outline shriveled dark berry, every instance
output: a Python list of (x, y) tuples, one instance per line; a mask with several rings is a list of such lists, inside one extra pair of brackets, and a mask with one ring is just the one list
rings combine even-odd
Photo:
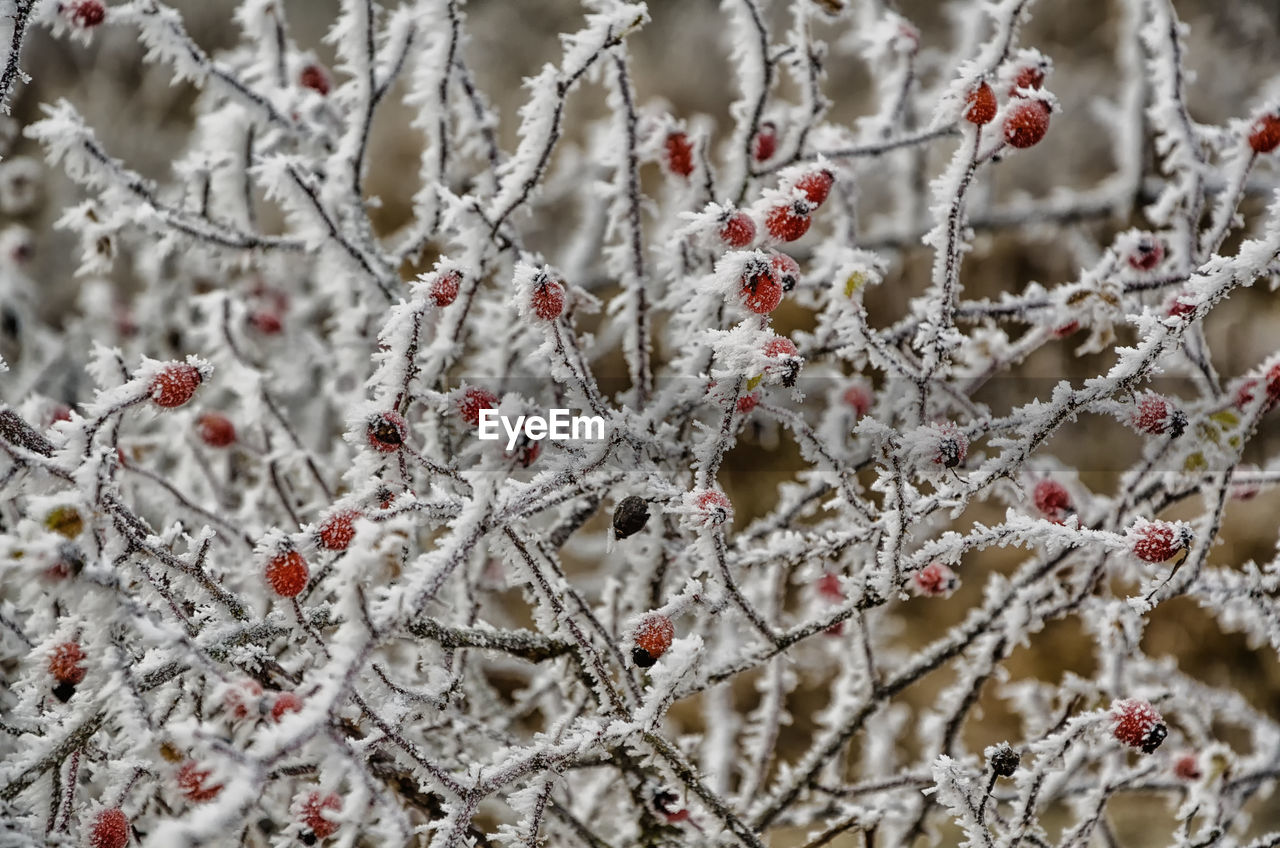
[(616, 506), (613, 518), (613, 526), (615, 539), (625, 539), (641, 531), (645, 526), (649, 518), (648, 506), (644, 499), (638, 496), (633, 495), (625, 498)]
[(656, 662), (656, 658), (643, 648), (638, 647), (634, 647), (632, 651), (632, 660), (637, 667), (644, 668), (652, 667)]
[(990, 757), (989, 763), (993, 773), (1000, 777), (1010, 777), (1015, 773), (1020, 763), (1020, 754), (1007, 744), (999, 747)]

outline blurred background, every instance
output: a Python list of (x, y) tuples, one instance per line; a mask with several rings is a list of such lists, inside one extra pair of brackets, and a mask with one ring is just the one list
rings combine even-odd
[[(13, 117), (18, 128), (39, 117), (40, 104), (67, 97), (79, 107), (108, 150), (148, 177), (163, 180), (191, 128), (193, 89), (171, 82), (166, 68), (145, 65), (130, 31), (105, 28), (87, 46), (36, 32), (27, 44), (23, 66), (35, 79), (17, 90)], [(1047, 84), (1064, 108), (1034, 155), (1018, 156), (998, 166), (992, 200), (1093, 186), (1114, 168), (1108, 135), (1094, 103), (1118, 92), (1115, 34), (1119, 0), (1039, 0), (1020, 41), (1049, 55), (1055, 66)], [(1248, 115), (1275, 86), (1280, 68), (1280, 3), (1269, 0), (1175, 0), (1177, 14), (1188, 24), (1189, 104), (1193, 118), (1209, 124)], [(652, 22), (630, 41), (632, 73), (640, 102), (661, 99), (678, 119), (706, 115), (721, 141), (731, 128), (728, 109), (735, 96), (719, 0), (649, 0)], [(561, 55), (557, 34), (580, 29), (583, 11), (575, 0), (470, 0), (468, 59), (501, 117), (499, 138), (505, 151), (515, 148), (522, 79)], [(75, 307), (77, 245), (51, 226), (62, 208), (80, 198), (74, 186), (44, 166), (31, 142), (18, 138), (0, 170), (0, 226), (20, 223), (31, 230), (38, 313), (55, 326)], [(1151, 654), (1173, 656), (1182, 670), (1212, 685), (1236, 689), (1258, 708), (1280, 721), (1280, 664), (1274, 651), (1226, 631), (1189, 601), (1174, 601), (1153, 613), (1143, 646)], [(965, 264), (966, 296), (993, 296), (1038, 282), (1048, 287), (1075, 279), (1079, 272), (1063, 231), (982, 233)], [(1264, 282), (1234, 295), (1208, 319), (1208, 337), (1216, 366), (1224, 377), (1239, 375), (1276, 349), (1280, 333), (1280, 297)], [(408, 125), (412, 115), (392, 95), (376, 123), (367, 191), (383, 200), (374, 222), (386, 234), (409, 219), (422, 140)], [(802, 466), (793, 444), (763, 429), (749, 434), (726, 461), (722, 477), (737, 509), (738, 528), (772, 506), (773, 486)], [(1120, 424), (1094, 416), (1063, 429), (1048, 447), (1090, 490), (1108, 494), (1139, 449), (1138, 439)], [(900, 604), (897, 641), (908, 648), (923, 645), (955, 623), (981, 598), (982, 573), (1011, 571), (1023, 555), (1001, 550), (982, 553), (963, 563), (964, 586), (949, 604)], [(1049, 626), (1006, 663), (1011, 678), (1057, 682), (1069, 671), (1088, 677), (1095, 670), (1091, 641), (1073, 618)], [(1030, 399), (1059, 379), (1092, 376), (1109, 365), (1110, 354), (1075, 357), (1071, 340), (1042, 348), (1012, 379), (996, 381), (982, 399), (999, 409)], [(1275, 491), (1232, 504), (1212, 562), (1226, 566), (1275, 557), (1280, 499)], [(927, 282), (931, 252), (913, 247), (896, 254), (887, 283), (869, 293), (867, 306), (876, 325), (892, 323)], [(1173, 819), (1170, 800), (1123, 798), (1109, 808), (1119, 845), (1168, 845)], [(865, 66), (846, 51), (829, 59), (825, 92), (834, 102), (828, 119), (848, 124), (871, 110), (873, 92)], [(212, 54), (237, 40), (232, 0), (174, 0), (194, 38)], [(322, 38), (337, 8), (336, 0), (285, 0), (293, 36), (329, 65), (334, 57)], [(825, 703), (825, 678), (804, 678), (790, 706), (796, 721), (780, 737), (779, 757), (795, 758), (811, 739), (813, 712)], [(993, 686), (988, 686), (964, 734), (970, 751), (1018, 735)], [(920, 29), (922, 49), (948, 46), (953, 35), (947, 5), (933, 0), (902, 0), (894, 6)], [(588, 87), (571, 98), (566, 124), (570, 139), (585, 120), (605, 114), (600, 88)], [(1144, 224), (1137, 211), (1131, 220), (1099, 219), (1078, 224), (1080, 235), (1106, 246), (1115, 232)], [(1261, 464), (1280, 447), (1279, 412), (1272, 412), (1246, 460)], [(948, 681), (942, 673), (905, 692), (900, 702), (918, 714)], [(812, 326), (807, 311), (789, 304), (775, 315), (781, 332)], [(1257, 832), (1280, 827), (1280, 801), (1255, 804)], [(702, 729), (702, 713), (692, 703), (672, 714), (692, 734)], [(756, 694), (749, 678), (736, 687), (737, 707), (751, 710)], [(128, 262), (120, 262), (114, 280), (123, 294), (130, 289)], [(1004, 508), (972, 511), (965, 519), (993, 521)], [(56, 398), (65, 384), (56, 373), (41, 390)], [(1247, 222), (1254, 224), (1265, 198), (1246, 202)], [(663, 178), (654, 164), (643, 174), (648, 186)], [(12, 360), (14, 352), (0, 327), (0, 351)], [(788, 22), (778, 7), (773, 31), (780, 34)], [(1268, 163), (1258, 176), (1274, 183), (1276, 166)], [(858, 34), (829, 29), (826, 38), (856, 38)], [(1200, 504), (1192, 502), (1173, 518), (1197, 513)], [(1231, 728), (1221, 728), (1223, 741), (1233, 742)]]

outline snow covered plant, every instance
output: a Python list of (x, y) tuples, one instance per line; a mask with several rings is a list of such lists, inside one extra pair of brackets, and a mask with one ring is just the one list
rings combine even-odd
[[(1055, 97), (1051, 58), (1030, 45), (1032, 0), (950, 3), (950, 20), (926, 32), (874, 0), (725, 0), (721, 3), (546, 2), (578, 27), (526, 85), (514, 133), (481, 83), (521, 27), (478, 29), (479, 0), (213, 1), (239, 29), (233, 47), (210, 52), (160, 0), (6, 0), (6, 103), (38, 84), (55, 40), (129, 50), (194, 88), (186, 146), (157, 174), (89, 124), (75, 88), (31, 115), (11, 144), (0, 201), (57, 181), (71, 197), (52, 228), (5, 231), (0, 258), (6, 344), (0, 422), (0, 845), (17, 845), (655, 846), (1275, 846), (1280, 718), (1219, 675), (1200, 679), (1145, 639), (1163, 608), (1204, 612), (1271, 663), (1280, 647), (1280, 562), (1241, 562), (1217, 546), (1237, 499), (1268, 495), (1280, 465), (1259, 454), (1280, 396), (1280, 357), (1261, 308), (1250, 311), (1267, 354), (1230, 376), (1219, 372), (1206, 329), (1230, 297), (1264, 298), (1280, 275), (1280, 84), (1238, 104), (1221, 124), (1199, 123), (1188, 109), (1187, 31), (1168, 0), (1117, 0), (1097, 50), (1112, 50), (1114, 97)], [(706, 52), (719, 44), (727, 112), (719, 118), (678, 113), (675, 88), (700, 84), (671, 54), (665, 79), (638, 61), (645, 33), (708, 17)], [(398, 113), (417, 165), (412, 205), (393, 227), (371, 189), (374, 142)], [(477, 438), (480, 418), (544, 416), (556, 408), (605, 421), (603, 439)], [(50, 310), (34, 258), (69, 237), (78, 245), (78, 306)], [(1075, 277), (1047, 285), (984, 255), (996, 240), (1069, 254)], [(1109, 140), (1112, 172), (1093, 186), (1049, 154), (1055, 134)], [(1072, 672), (1028, 675), (1016, 652), (1056, 649), (1068, 621), (1091, 660)], [(840, 63), (862, 69), (870, 110), (854, 119), (831, 75)], [(1079, 357), (1048, 380), (1020, 378), (1029, 359), (1057, 349)], [(1059, 191), (1009, 190), (1007, 175), (1031, 169)], [(1140, 836), (1120, 843), (1117, 821), (1138, 809)], [(324, 41), (304, 43), (299, 18), (323, 23)], [(1110, 458), (1081, 466), (1080, 438)]]

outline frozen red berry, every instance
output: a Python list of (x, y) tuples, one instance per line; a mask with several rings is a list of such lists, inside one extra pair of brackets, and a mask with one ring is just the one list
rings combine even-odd
[(503, 454), (510, 459), (515, 459), (522, 468), (529, 468), (541, 454), (541, 441), (531, 439), (522, 433), (518, 440), (514, 452)]
[(224, 706), (227, 712), (233, 720), (242, 721), (251, 717), (256, 718), (259, 714), (263, 688), (256, 680), (247, 679), (230, 685), (224, 696)]
[(1141, 560), (1151, 563), (1163, 563), (1176, 557), (1189, 548), (1193, 540), (1192, 530), (1185, 525), (1166, 522), (1155, 522), (1143, 521), (1130, 530), (1130, 540), (1134, 554)]
[(78, 26), (85, 28), (93, 28), (102, 24), (106, 16), (106, 10), (100, 0), (79, 0), (73, 4), (72, 21)]
[(48, 660), (48, 669), (53, 678), (60, 684), (73, 687), (81, 683), (86, 675), (86, 669), (82, 663), (86, 659), (86, 655), (80, 645), (75, 642), (65, 642), (56, 646), (51, 653)]
[(203, 380), (198, 368), (186, 363), (172, 362), (165, 365), (152, 379), (149, 389), (149, 397), (158, 406), (164, 408), (176, 408), (188, 403)]
[(1176, 777), (1184, 781), (1193, 782), (1199, 780), (1202, 775), (1198, 757), (1194, 754), (1189, 753), (1179, 756), (1175, 762), (1173, 770)]
[(1049, 126), (1050, 112), (1049, 106), (1041, 100), (1022, 99), (1010, 106), (1005, 118), (1003, 130), (1005, 140), (1010, 146), (1021, 149), (1032, 147), (1043, 139)]
[(312, 63), (305, 66), (299, 74), (299, 85), (317, 92), (322, 96), (329, 94), (331, 83), (327, 71), (320, 65)]
[(747, 308), (756, 314), (769, 314), (781, 303), (783, 292), (781, 285), (773, 274), (769, 265), (758, 259), (752, 259), (746, 265), (741, 277), (741, 294)]
[(1259, 154), (1270, 153), (1280, 145), (1280, 115), (1273, 113), (1268, 113), (1255, 120), (1250, 129), (1248, 139), (1249, 145), (1254, 152)]
[(216, 412), (206, 412), (200, 416), (197, 422), (197, 433), (203, 442), (211, 447), (222, 448), (233, 444), (236, 440), (236, 431), (233, 423), (226, 416)]
[(761, 123), (753, 141), (753, 157), (758, 164), (765, 162), (772, 158), (776, 153), (778, 141), (776, 129), (776, 125), (769, 120)]
[(733, 515), (733, 511), (731, 503), (723, 493), (713, 490), (707, 490), (696, 494), (693, 498), (694, 513), (696, 522), (704, 526), (718, 526), (731, 522)]
[(1114, 737), (1129, 746), (1148, 754), (1154, 752), (1167, 736), (1167, 728), (1161, 716), (1149, 702), (1139, 699), (1126, 699), (1115, 702), (1111, 708), (1112, 732)]
[(203, 803), (211, 800), (217, 796), (223, 788), (222, 784), (216, 784), (210, 785), (209, 780), (213, 771), (201, 767), (196, 761), (188, 760), (178, 770), (176, 780), (179, 789), (186, 799), (194, 803)]
[[(816, 583), (817, 594), (826, 601), (833, 604), (839, 604), (847, 599), (838, 574), (827, 572)], [(838, 622), (829, 627), (824, 631), (827, 635), (834, 636), (844, 635), (844, 622)]]
[(129, 820), (119, 808), (112, 807), (101, 810), (94, 815), (90, 827), (88, 844), (90, 848), (126, 848), (130, 838), (131, 829)]
[(1049, 479), (1043, 479), (1037, 482), (1033, 491), (1033, 502), (1036, 508), (1046, 519), (1061, 524), (1074, 510), (1069, 492), (1062, 484), (1055, 480)]
[(848, 386), (841, 395), (842, 402), (853, 409), (855, 418), (860, 418), (870, 411), (874, 403), (874, 397), (870, 387), (864, 380), (857, 380)]
[(447, 307), (455, 301), (459, 292), (461, 283), (461, 275), (454, 271), (436, 275), (431, 284), (429, 295), (437, 307)]
[(1075, 319), (1052, 329), (1052, 333), (1055, 338), (1062, 339), (1074, 334), (1081, 328), (1081, 323)]
[(949, 566), (940, 562), (932, 562), (914, 574), (912, 580), (918, 594), (927, 597), (944, 597), (950, 595), (959, 586), (959, 578)]
[(1140, 398), (1131, 417), (1132, 425), (1141, 432), (1152, 435), (1158, 435), (1166, 433), (1175, 438), (1180, 437), (1185, 430), (1188, 422), (1185, 414), (1166, 399), (1154, 393), (1147, 393)]
[(366, 438), (371, 447), (380, 452), (390, 453), (400, 450), (404, 445), (407, 435), (407, 425), (403, 418), (396, 412), (390, 411), (377, 414), (369, 419), (366, 429)]
[(789, 338), (775, 336), (767, 341), (764, 346), (764, 351), (765, 355), (771, 358), (777, 358), (787, 356), (796, 356), (798, 353), (796, 346)]
[(982, 81), (968, 92), (966, 96), (964, 115), (965, 119), (971, 123), (979, 126), (988, 124), (994, 119), (998, 110), (997, 100), (993, 90), (989, 83)]
[(565, 290), (563, 284), (555, 280), (544, 278), (536, 281), (530, 295), (530, 305), (537, 316), (542, 319), (548, 321), (555, 320), (562, 313), (565, 303)]
[(283, 598), (293, 598), (300, 594), (306, 586), (309, 578), (309, 568), (304, 558), (296, 551), (286, 551), (273, 556), (268, 562), (264, 571), (265, 579), (275, 593)]
[(686, 133), (677, 131), (668, 134), (664, 144), (666, 167), (673, 173), (686, 178), (692, 174), (694, 169), (693, 147)]
[(835, 180), (835, 175), (831, 170), (824, 168), (804, 174), (796, 183), (796, 187), (802, 191), (813, 208), (821, 206), (828, 197)]
[(640, 624), (635, 633), (632, 654), (633, 663), (642, 668), (652, 667), (670, 647), (674, 636), (674, 626), (667, 616), (655, 613), (647, 616)]
[(750, 392), (742, 395), (738, 398), (736, 405), (736, 409), (739, 414), (746, 415), (750, 414), (755, 409), (759, 402), (759, 392)]
[(816, 583), (817, 591), (821, 597), (830, 602), (837, 603), (846, 599), (846, 595), (842, 587), (839, 575), (829, 572), (824, 574)]
[(317, 532), (318, 541), (326, 549), (334, 551), (342, 551), (347, 549), (355, 535), (354, 521), (362, 516), (358, 510), (348, 509), (335, 512), (326, 517), (321, 523)]
[(456, 402), (458, 412), (464, 422), (472, 426), (478, 426), (480, 419), (481, 411), (487, 409), (497, 409), (500, 403), (499, 399), (496, 394), (486, 389), (478, 387), (468, 387), (461, 393)]
[(263, 309), (252, 312), (248, 317), (248, 322), (253, 329), (265, 335), (277, 335), (283, 331), (283, 323), (279, 314), (271, 310)]
[(1197, 307), (1195, 305), (1184, 300), (1185, 295), (1181, 293), (1175, 295), (1169, 302), (1165, 309), (1167, 317), (1183, 318), (1194, 315)]
[(270, 715), (273, 722), (279, 723), (285, 714), (292, 712), (301, 712), (303, 705), (302, 698), (293, 692), (281, 692), (275, 696), (270, 711)]
[(1045, 67), (1041, 64), (1021, 66), (1009, 90), (1009, 96), (1020, 96), (1019, 89), (1025, 89), (1038, 90), (1042, 88), (1045, 78)]
[(333, 835), (339, 829), (339, 824), (330, 817), (329, 813), (336, 814), (342, 810), (341, 799), (334, 793), (323, 794), (315, 790), (305, 798), (300, 807), (299, 820), (317, 839), (323, 840)]
[(1156, 236), (1149, 234), (1143, 234), (1137, 238), (1127, 259), (1129, 265), (1136, 270), (1149, 271), (1156, 267), (1163, 260), (1165, 252), (1163, 242)]
[(806, 234), (810, 226), (812, 206), (805, 200), (798, 200), (778, 205), (770, 210), (766, 218), (766, 226), (771, 236), (777, 240), (789, 242), (797, 240)]
[(720, 239), (730, 247), (738, 248), (747, 247), (756, 237), (756, 226), (752, 218), (744, 212), (737, 211), (728, 214), (723, 218), (719, 234)]
[(798, 284), (800, 279), (800, 269), (798, 264), (793, 258), (786, 254), (778, 252), (772, 252), (770, 256), (770, 268), (773, 275), (778, 281), (784, 293), (792, 291)]

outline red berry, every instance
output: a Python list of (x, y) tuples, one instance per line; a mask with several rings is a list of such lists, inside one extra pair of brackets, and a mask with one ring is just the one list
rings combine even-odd
[(224, 787), (220, 784), (206, 785), (212, 770), (203, 769), (194, 761), (188, 760), (178, 770), (176, 780), (180, 791), (190, 802), (201, 803), (214, 799)]
[(694, 170), (693, 153), (693, 147), (687, 135), (683, 132), (670, 132), (665, 141), (665, 156), (668, 169), (673, 173), (688, 178)]
[(209, 446), (220, 448), (229, 446), (236, 441), (236, 431), (233, 423), (225, 416), (216, 412), (206, 412), (197, 420), (197, 432), (202, 441)]
[(811, 222), (811, 205), (803, 199), (776, 206), (768, 214), (766, 218), (766, 226), (771, 236), (776, 239), (789, 242), (801, 238), (809, 229)]
[(927, 597), (944, 597), (955, 591), (959, 584), (959, 579), (952, 569), (944, 563), (938, 562), (932, 562), (913, 575), (913, 583), (918, 594)]
[(303, 706), (303, 702), (300, 696), (292, 692), (281, 692), (275, 698), (271, 706), (270, 715), (273, 722), (279, 723), (285, 714), (291, 712), (300, 712)]
[(71, 410), (69, 406), (60, 403), (55, 405), (50, 414), (50, 424), (62, 421), (67, 421), (71, 420)]
[(738, 211), (724, 217), (719, 236), (729, 247), (740, 248), (745, 247), (753, 241), (756, 235), (756, 226), (751, 217), (744, 212)]
[(1033, 501), (1036, 508), (1044, 517), (1056, 523), (1062, 523), (1065, 518), (1074, 511), (1070, 495), (1066, 488), (1060, 483), (1051, 479), (1042, 479), (1036, 485), (1033, 492)]
[(1146, 522), (1131, 530), (1132, 547), (1135, 555), (1141, 560), (1151, 563), (1162, 563), (1172, 559), (1188, 548), (1192, 541), (1192, 533), (1185, 525), (1176, 525), (1165, 522)]
[(249, 679), (232, 685), (227, 691), (224, 697), (224, 706), (233, 719), (239, 721), (258, 716), (260, 699), (263, 694), (263, 689), (257, 681)]
[(452, 271), (438, 275), (432, 283), (429, 295), (438, 307), (446, 307), (454, 302), (459, 292), (461, 281), (461, 277), (457, 272)]
[(1177, 777), (1186, 781), (1197, 781), (1202, 775), (1198, 759), (1195, 754), (1184, 754), (1177, 759), (1174, 766), (1174, 772)]
[(326, 816), (326, 811), (337, 813), (341, 811), (342, 806), (340, 798), (335, 794), (331, 793), (323, 795), (319, 792), (311, 792), (302, 803), (299, 818), (300, 823), (307, 827), (316, 838), (323, 840), (334, 834), (339, 829), (339, 824)]
[(1081, 327), (1080, 322), (1076, 320), (1072, 321), (1054, 328), (1052, 332), (1055, 337), (1060, 339), (1068, 337), (1078, 331)]
[(1033, 66), (1025, 66), (1020, 69), (1009, 91), (1009, 96), (1018, 96), (1018, 89), (1031, 89), (1038, 90), (1042, 88), (1045, 77), (1045, 70), (1043, 66), (1035, 65)]
[(1183, 294), (1177, 294), (1166, 308), (1166, 312), (1167, 316), (1181, 318), (1195, 314), (1196, 306), (1183, 300)]
[(824, 168), (804, 175), (796, 183), (796, 187), (800, 189), (814, 208), (819, 207), (827, 198), (834, 183), (835, 177), (833, 172)]
[(72, 20), (78, 25), (85, 28), (92, 28), (102, 24), (105, 19), (106, 11), (102, 3), (97, 0), (82, 0), (75, 4)]
[(759, 392), (750, 392), (739, 397), (736, 406), (738, 413), (745, 415), (749, 414), (755, 409), (759, 402)]
[(1153, 393), (1147, 393), (1139, 401), (1136, 409), (1131, 418), (1132, 425), (1139, 431), (1152, 435), (1159, 435), (1167, 432), (1175, 439), (1184, 432), (1187, 425), (1186, 415), (1162, 397)]
[(269, 560), (264, 571), (265, 579), (277, 595), (286, 598), (296, 597), (306, 587), (309, 577), (309, 568), (304, 558), (296, 551), (288, 551), (277, 554)]
[[(522, 468), (528, 468), (536, 461), (540, 454), (542, 442), (522, 437), (517, 445), (514, 455)], [(506, 455), (510, 457), (511, 453)]]
[(369, 420), (366, 431), (367, 442), (376, 450), (385, 453), (391, 453), (397, 451), (404, 445), (407, 435), (407, 425), (403, 418), (396, 412), (384, 412), (374, 416)]
[(773, 337), (764, 346), (764, 351), (765, 355), (771, 358), (777, 358), (785, 356), (796, 356), (798, 352), (796, 347), (790, 339), (785, 337)]
[(299, 83), (304, 87), (315, 91), (323, 96), (329, 93), (331, 86), (328, 74), (324, 68), (314, 63), (304, 67), (299, 76)]
[(1128, 746), (1139, 749), (1148, 754), (1154, 752), (1167, 736), (1167, 729), (1161, 716), (1148, 701), (1137, 699), (1126, 699), (1115, 702), (1111, 709), (1114, 737)]
[(841, 397), (844, 403), (853, 408), (856, 418), (860, 418), (868, 413), (874, 404), (874, 398), (870, 387), (864, 382), (859, 380), (845, 389)]
[(761, 163), (771, 159), (776, 152), (778, 139), (774, 122), (766, 121), (761, 123), (760, 127), (754, 138), (753, 149), (753, 156), (756, 162)]
[(1050, 111), (1049, 106), (1041, 100), (1019, 100), (1010, 107), (1006, 115), (1003, 129), (1005, 141), (1013, 147), (1021, 149), (1032, 147), (1044, 138), (1049, 125)]
[(56, 646), (48, 658), (48, 670), (57, 682), (69, 686), (75, 686), (82, 682), (86, 674), (86, 670), (81, 663), (86, 659), (86, 655), (77, 642), (65, 642)]
[[(816, 583), (819, 596), (832, 603), (839, 603), (846, 600), (846, 595), (841, 585), (838, 575), (831, 573), (825, 573)], [(844, 622), (838, 622), (825, 629), (824, 633), (829, 636), (837, 637), (843, 635), (844, 629)]]
[(772, 251), (770, 259), (771, 271), (782, 287), (783, 292), (790, 292), (798, 285), (800, 278), (800, 269), (798, 263), (791, 257), (785, 254)]
[(983, 81), (977, 86), (969, 91), (966, 97), (964, 115), (966, 120), (976, 125), (986, 125), (994, 119), (998, 110), (997, 100), (993, 90), (987, 82)]
[(565, 303), (565, 290), (563, 284), (554, 280), (542, 279), (535, 284), (530, 296), (530, 303), (536, 315), (544, 320), (551, 321), (559, 317), (563, 310)]
[(825, 573), (817, 582), (816, 584), (819, 595), (825, 599), (832, 602), (839, 602), (846, 599), (846, 595), (842, 587), (840, 579), (838, 575), (833, 573)]
[(1251, 127), (1248, 139), (1250, 146), (1255, 153), (1268, 153), (1280, 146), (1280, 115), (1269, 113), (1258, 118)]
[(354, 521), (362, 516), (358, 510), (341, 510), (330, 515), (321, 523), (317, 534), (321, 545), (328, 550), (337, 551), (346, 550), (355, 535)]
[(648, 616), (641, 622), (635, 633), (632, 657), (636, 665), (643, 668), (651, 667), (671, 646), (674, 635), (674, 627), (670, 619), (663, 615), (654, 613)]
[(267, 310), (259, 310), (249, 314), (248, 322), (255, 330), (266, 335), (277, 335), (284, 329), (281, 318), (277, 313)]
[(112, 807), (101, 810), (94, 816), (90, 830), (89, 841), (89, 848), (125, 848), (129, 842), (131, 830), (129, 821), (119, 808)]
[(1133, 251), (1127, 258), (1128, 264), (1136, 270), (1149, 271), (1156, 267), (1162, 260), (1164, 256), (1164, 246), (1160, 239), (1149, 234), (1144, 234), (1138, 238)]
[(741, 294), (748, 309), (757, 314), (767, 314), (775, 310), (782, 300), (783, 290), (768, 266), (764, 262), (757, 259), (747, 263), (741, 278)]
[(695, 496), (694, 502), (699, 522), (704, 525), (718, 526), (727, 523), (732, 519), (733, 511), (731, 503), (723, 493), (709, 489)]
[(156, 405), (165, 408), (175, 408), (185, 404), (191, 399), (202, 380), (199, 370), (190, 364), (173, 362), (166, 365), (153, 377), (149, 389), (149, 396)]
[(496, 394), (486, 389), (475, 387), (469, 387), (461, 394), (456, 403), (458, 411), (464, 422), (472, 426), (478, 426), (481, 411), (485, 409), (497, 409), (500, 403), (499, 399)]

